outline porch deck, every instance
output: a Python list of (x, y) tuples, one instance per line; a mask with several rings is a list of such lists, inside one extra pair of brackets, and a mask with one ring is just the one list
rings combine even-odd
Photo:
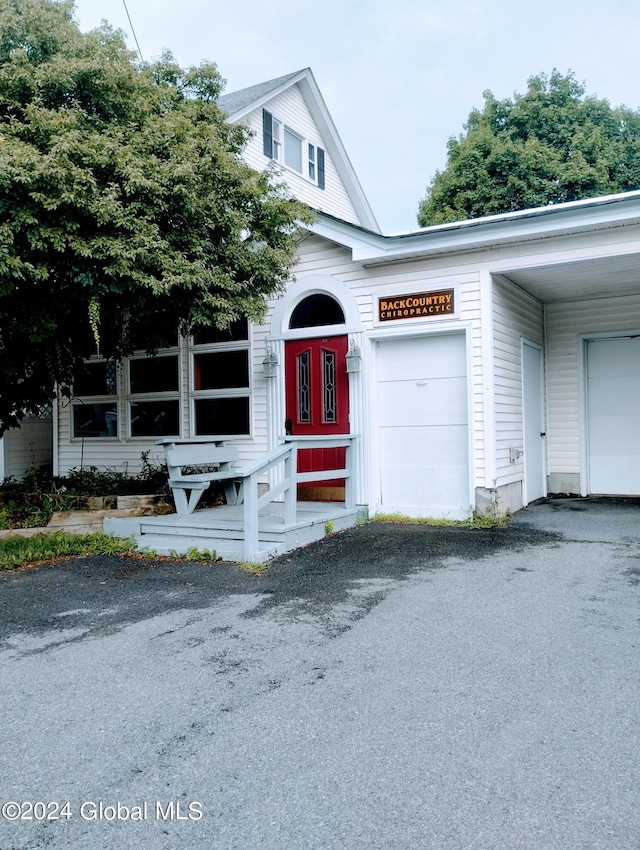
[(265, 562), (273, 557), (303, 546), (325, 536), (327, 523), (332, 523), (332, 530), (337, 531), (350, 527), (366, 516), (366, 509), (361, 507), (347, 508), (344, 503), (316, 502), (297, 502), (294, 523), (285, 523), (284, 504), (280, 502), (271, 502), (258, 512), (258, 549), (247, 558), (245, 544), (243, 506), (222, 505), (214, 508), (198, 510), (188, 515), (172, 514), (157, 516), (126, 518), (109, 518), (104, 520), (104, 532), (123, 537), (133, 537), (141, 549), (153, 550), (160, 554), (185, 553), (191, 548), (212, 550), (224, 560)]

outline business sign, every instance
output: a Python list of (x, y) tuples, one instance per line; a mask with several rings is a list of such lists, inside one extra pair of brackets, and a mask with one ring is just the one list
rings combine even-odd
[(454, 289), (431, 291), (420, 293), (414, 293), (407, 295), (391, 296), (378, 299), (378, 314), (380, 322), (421, 317), (426, 318), (454, 313)]

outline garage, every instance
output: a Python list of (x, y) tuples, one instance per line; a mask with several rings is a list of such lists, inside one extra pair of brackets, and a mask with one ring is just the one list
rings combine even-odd
[(589, 487), (590, 493), (608, 495), (640, 495), (640, 337), (623, 337), (618, 338), (589, 340), (587, 344), (587, 408)]
[(457, 519), (468, 518), (470, 511), (468, 405), (466, 341), (465, 334), (455, 333), (377, 341), (377, 383), (380, 510), (384, 512), (399, 512), (407, 515)]

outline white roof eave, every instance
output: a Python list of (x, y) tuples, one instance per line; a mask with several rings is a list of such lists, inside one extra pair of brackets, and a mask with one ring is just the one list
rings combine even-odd
[(484, 249), (505, 244), (529, 241), (640, 223), (640, 191), (626, 193), (448, 224), (433, 226), (410, 232), (385, 236), (359, 228), (329, 216), (319, 213), (316, 221), (305, 227), (311, 232), (349, 248), (354, 261), (369, 265), (423, 256)]

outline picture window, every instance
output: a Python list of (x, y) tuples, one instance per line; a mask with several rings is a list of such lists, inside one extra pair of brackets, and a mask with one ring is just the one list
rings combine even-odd
[(223, 331), (209, 328), (195, 331), (192, 338), (190, 359), (191, 367), (191, 399), (195, 436), (248, 436), (251, 430), (250, 411), (251, 404), (249, 327), (246, 319), (240, 319)]

